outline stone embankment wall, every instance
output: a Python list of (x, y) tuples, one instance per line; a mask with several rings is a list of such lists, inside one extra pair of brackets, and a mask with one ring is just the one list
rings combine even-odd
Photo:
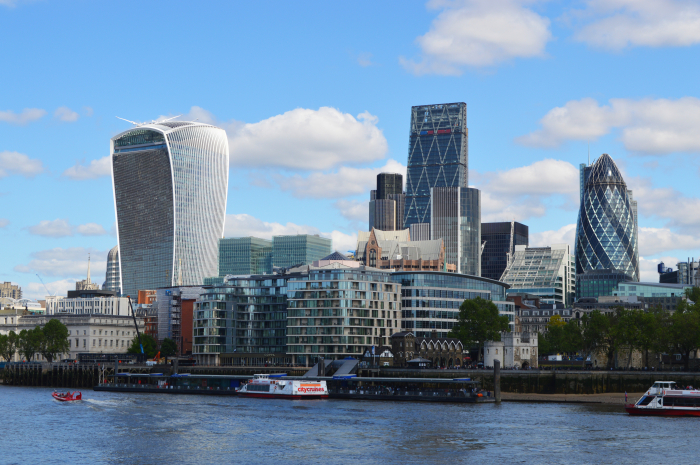
[(36, 364), (16, 365), (7, 365), (0, 373), (0, 378), (4, 385), (49, 387), (76, 388), (91, 388), (97, 384), (99, 379), (99, 373), (97, 365), (71, 365), (63, 364), (51, 366), (47, 363)]
[[(655, 381), (674, 381), (684, 386), (690, 385), (700, 388), (700, 373), (658, 372), (583, 371), (563, 371), (533, 370), (519, 371), (501, 370), (501, 391), (514, 393), (561, 394), (586, 394), (640, 392), (646, 391)], [(469, 378), (480, 381), (483, 389), (493, 390), (493, 372), (489, 370), (423, 370), (383, 369), (372, 376), (411, 378)]]

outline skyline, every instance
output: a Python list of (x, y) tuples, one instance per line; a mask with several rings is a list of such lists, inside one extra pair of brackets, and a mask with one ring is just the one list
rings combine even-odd
[[(613, 157), (639, 204), (640, 264), (642, 281), (657, 281), (656, 264), (700, 256), (700, 202), (698, 191), (700, 139), (695, 138), (693, 123), (700, 122), (700, 103), (696, 90), (699, 35), (677, 25), (694, 24), (700, 8), (686, 2), (646, 1), (607, 11), (597, 2), (564, 5), (504, 1), (493, 7), (485, 2), (442, 2), (372, 5), (368, 3), (316, 7), (278, 4), (271, 12), (250, 5), (215, 4), (193, 12), (183, 3), (169, 4), (169, 12), (155, 4), (142, 6), (142, 15), (162, 15), (162, 24), (137, 25), (128, 12), (109, 5), (77, 3), (67, 7), (45, 1), (0, 1), (0, 35), (8, 47), (0, 108), (0, 207), (0, 280), (20, 284), (26, 297), (42, 298), (46, 293), (34, 273), (39, 273), (52, 292), (63, 294), (87, 274), (87, 254), (91, 252), (93, 281), (102, 283), (108, 251), (116, 244), (114, 206), (109, 165), (109, 138), (132, 127), (117, 117), (143, 121), (183, 114), (179, 121), (198, 120), (226, 128), (231, 152), (225, 237), (254, 235), (268, 239), (272, 234), (321, 233), (334, 239), (333, 248), (343, 252), (354, 249), (356, 231), (367, 227), (369, 193), (381, 171), (406, 173), (411, 106), (466, 101), (469, 133), (469, 184), (482, 190), (482, 222), (519, 220), (530, 227), (530, 245), (574, 244), (579, 198), (578, 164), (587, 162), (589, 139), (592, 164), (603, 152)], [(93, 17), (104, 15), (126, 27), (118, 32), (104, 31)], [(518, 44), (505, 33), (491, 39), (482, 26), (520, 31)], [(639, 22), (657, 32), (641, 38), (634, 32)], [(149, 49), (161, 54), (155, 67)], [(664, 20), (673, 20), (677, 26), (666, 31)], [(495, 16), (502, 21), (489, 24), (484, 18)], [(174, 52), (187, 62), (172, 62)], [(478, 17), (482, 28), (468, 26)], [(605, 26), (609, 34), (595, 33)]]

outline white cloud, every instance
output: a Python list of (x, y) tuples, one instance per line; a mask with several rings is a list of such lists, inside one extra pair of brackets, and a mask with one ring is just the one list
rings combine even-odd
[(362, 67), (368, 67), (373, 65), (375, 64), (371, 61), (372, 57), (372, 54), (367, 52), (363, 52), (358, 55), (357, 60), (358, 64)]
[(659, 47), (668, 46), (688, 46), (700, 43), (700, 5), (696, 1), (678, 0), (589, 0), (586, 13), (593, 17), (592, 21), (581, 28), (575, 36), (577, 40), (599, 48), (617, 50), (637, 46)]
[(80, 225), (75, 228), (76, 232), (79, 234), (87, 236), (94, 236), (105, 235), (108, 233), (103, 226), (95, 223), (88, 223), (86, 224)]
[(444, 9), (433, 22), (430, 29), (425, 35), (418, 37), (416, 41), (421, 50), (421, 61), (417, 62), (400, 57), (400, 62), (408, 70), (418, 75), (425, 74), (459, 75), (465, 66), (477, 67), (490, 66), (516, 58), (544, 57), (546, 44), (552, 37), (549, 29), (550, 21), (525, 6), (531, 2), (520, 0), (434, 0), (428, 3), (429, 8)]
[(65, 122), (76, 122), (79, 118), (79, 114), (67, 107), (63, 106), (58, 108), (54, 113), (54, 117), (60, 121)]
[(25, 273), (38, 273), (43, 276), (70, 277), (84, 279), (87, 273), (87, 268), (88, 254), (90, 254), (91, 262), (91, 277), (95, 283), (103, 283), (106, 269), (106, 262), (108, 251), (101, 251), (90, 248), (76, 247), (69, 248), (56, 248), (32, 253), (30, 262), (25, 265), (18, 265), (14, 267), (14, 271)]
[(83, 162), (77, 162), (74, 166), (67, 169), (63, 172), (62, 176), (77, 180), (93, 179), (105, 176), (111, 176), (111, 164), (110, 155), (102, 158), (90, 161), (89, 165), (84, 165)]
[(356, 243), (356, 234), (349, 235), (339, 231), (326, 232), (322, 232), (317, 228), (312, 226), (295, 224), (289, 222), (285, 224), (273, 222), (266, 222), (247, 214), (226, 214), (224, 237), (243, 237), (252, 236), (267, 239), (272, 239), (272, 236), (279, 235), (314, 234), (333, 239), (332, 248), (335, 250), (354, 250)]
[(365, 194), (369, 199), (369, 191), (376, 188), (376, 176), (382, 172), (392, 172), (401, 173), (406, 180), (406, 167), (395, 160), (388, 160), (384, 167), (374, 168), (358, 168), (342, 167), (335, 172), (327, 173), (313, 173), (307, 176), (295, 175), (291, 176), (277, 175), (273, 177), (282, 190), (291, 192), (296, 198), (338, 198)]
[(640, 256), (639, 262), (640, 270), (640, 282), (650, 282), (659, 283), (658, 264), (663, 262), (666, 267), (675, 267), (679, 260), (675, 257), (667, 256), (659, 257), (661, 258), (650, 259)]
[(339, 211), (342, 216), (349, 220), (367, 223), (369, 215), (369, 201), (361, 201), (340, 199), (333, 204)]
[(608, 105), (600, 105), (594, 100), (589, 98), (567, 102), (564, 107), (557, 107), (549, 111), (540, 121), (542, 128), (524, 136), (516, 138), (516, 142), (525, 145), (539, 147), (558, 147), (567, 140), (594, 140), (609, 133), (614, 129), (620, 129), (620, 137), (626, 149), (642, 154), (666, 154), (678, 152), (691, 153), (700, 152), (700, 140), (697, 136), (697, 129), (700, 125), (700, 99), (692, 97), (684, 97), (676, 100), (664, 99), (611, 99)]
[(557, 230), (544, 231), (540, 232), (530, 232), (529, 243), (529, 247), (543, 247), (550, 246), (554, 244), (569, 244), (571, 247), (571, 253), (574, 254), (574, 249), (576, 237), (576, 224), (568, 224)]
[(673, 188), (654, 188), (650, 179), (633, 177), (626, 180), (628, 188), (633, 190), (633, 197), (638, 203), (638, 211), (640, 216), (655, 217), (666, 221), (665, 227), (678, 230), (682, 234), (696, 235), (700, 229), (700, 199), (696, 197), (688, 197)]
[(44, 171), (43, 165), (41, 161), (36, 159), (30, 159), (27, 155), (16, 152), (4, 151), (0, 153), (0, 178), (6, 177), (12, 174), (16, 174), (26, 177), (32, 177)]
[(46, 111), (42, 109), (30, 108), (25, 108), (22, 112), (18, 114), (13, 112), (9, 110), (5, 111), (0, 111), (0, 121), (18, 125), (24, 125), (37, 120), (43, 117), (46, 113)]
[[(64, 279), (51, 282), (46, 282), (46, 287), (40, 282), (31, 282), (22, 286), (23, 297), (36, 300), (44, 300), (47, 295), (53, 295), (66, 296), (68, 290), (74, 290), (76, 279)], [(46, 289), (48, 288), (50, 294), (47, 294)]]
[(90, 117), (93, 116), (94, 111), (93, 108), (89, 107), (90, 106), (86, 106), (82, 108), (86, 116)]
[(106, 235), (107, 231), (101, 225), (94, 223), (89, 223), (76, 226), (72, 226), (66, 219), (57, 219), (55, 220), (45, 220), (36, 225), (31, 226), (26, 228), (31, 234), (40, 236), (57, 238), (71, 236), (77, 233), (86, 236)]
[(700, 249), (700, 239), (697, 235), (681, 234), (676, 233), (667, 228), (639, 227), (639, 253), (643, 256), (649, 256), (676, 250), (683, 250)]
[(273, 166), (292, 169), (311, 170), (326, 170), (342, 164), (356, 164), (367, 163), (382, 159), (388, 151), (387, 142), (382, 132), (377, 126), (377, 118), (366, 111), (355, 117), (328, 106), (315, 110), (298, 108), (256, 123), (243, 124), (228, 130), (231, 164), (250, 167)]
[(579, 177), (578, 170), (568, 162), (551, 159), (545, 159), (526, 166), (498, 172), (489, 172), (481, 174), (473, 170), (469, 172), (474, 185), (481, 190), (482, 222), (503, 221), (524, 221), (530, 218), (546, 216), (547, 206), (553, 202), (560, 202), (564, 208), (573, 209), (578, 205), (579, 195)]
[(10, 221), (9, 220), (4, 218), (0, 218), (0, 229), (7, 227), (10, 223)]

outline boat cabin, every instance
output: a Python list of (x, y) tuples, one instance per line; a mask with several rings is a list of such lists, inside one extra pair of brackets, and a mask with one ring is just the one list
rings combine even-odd
[(656, 381), (649, 390), (649, 394), (655, 395), (656, 394), (660, 394), (664, 390), (677, 390), (678, 388), (676, 382), (672, 381)]

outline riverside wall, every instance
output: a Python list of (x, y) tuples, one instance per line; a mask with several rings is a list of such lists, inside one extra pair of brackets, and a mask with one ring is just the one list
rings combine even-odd
[[(516, 370), (501, 370), (501, 391), (512, 393), (557, 394), (590, 394), (636, 392), (646, 391), (656, 381), (675, 381), (683, 386), (690, 385), (700, 388), (700, 372), (692, 372), (587, 371)], [(412, 370), (384, 368), (372, 376), (412, 378), (469, 378), (480, 381), (483, 389), (493, 390), (493, 370)]]

